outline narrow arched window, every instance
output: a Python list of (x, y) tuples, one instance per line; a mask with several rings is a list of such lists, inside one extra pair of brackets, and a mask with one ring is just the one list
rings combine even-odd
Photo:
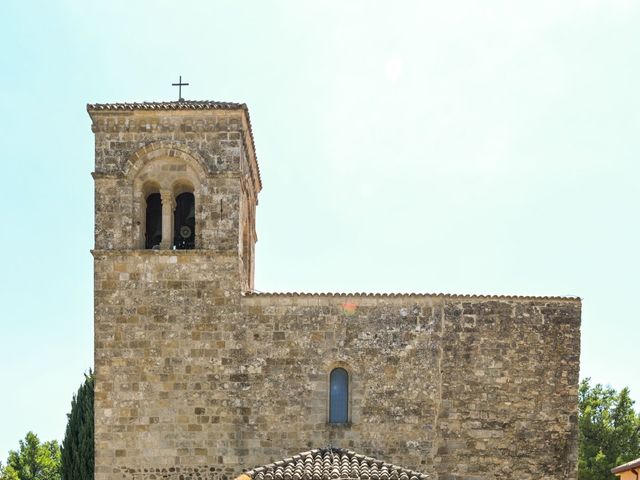
[(150, 249), (159, 248), (162, 238), (162, 208), (161, 197), (159, 193), (152, 193), (146, 198), (145, 237), (145, 248)]
[(330, 388), (329, 411), (329, 423), (348, 423), (349, 380), (348, 372), (342, 368), (334, 368), (330, 374)]
[(176, 196), (176, 207), (174, 213), (174, 245), (176, 249), (193, 249), (195, 246), (195, 198), (193, 193), (186, 192)]

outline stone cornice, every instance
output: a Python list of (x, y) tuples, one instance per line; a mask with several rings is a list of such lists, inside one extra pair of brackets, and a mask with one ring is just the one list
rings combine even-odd
[(153, 249), (92, 249), (90, 252), (94, 258), (102, 256), (114, 256), (131, 255), (141, 257), (145, 256), (152, 257), (175, 256), (192, 257), (205, 256), (209, 257), (216, 256), (225, 256), (231, 258), (237, 258), (237, 252), (233, 250), (201, 249), (180, 250), (160, 249), (155, 250)]
[[(94, 180), (116, 179), (122, 179), (126, 178), (125, 174), (121, 171), (115, 172), (103, 172), (95, 171), (90, 173)], [(238, 172), (207, 172), (206, 178), (216, 178), (221, 179), (236, 180), (241, 179), (241, 174)]]

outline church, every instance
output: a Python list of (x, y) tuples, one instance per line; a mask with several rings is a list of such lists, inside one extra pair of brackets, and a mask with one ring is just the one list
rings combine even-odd
[(95, 141), (94, 337), (95, 351), (95, 480), (323, 480), (327, 479), (418, 480), (577, 479), (577, 401), (580, 346), (581, 302), (579, 298), (440, 294), (257, 293), (254, 289), (256, 207), (262, 186), (249, 113), (246, 104), (181, 100), (174, 102), (88, 104)]

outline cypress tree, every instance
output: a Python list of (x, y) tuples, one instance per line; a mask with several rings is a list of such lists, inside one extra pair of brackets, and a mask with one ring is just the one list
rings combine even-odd
[(62, 444), (61, 467), (63, 480), (89, 480), (94, 478), (94, 375), (90, 369), (89, 374), (85, 374), (85, 380), (72, 400), (71, 405), (71, 411), (68, 415), (68, 421), (65, 436)]

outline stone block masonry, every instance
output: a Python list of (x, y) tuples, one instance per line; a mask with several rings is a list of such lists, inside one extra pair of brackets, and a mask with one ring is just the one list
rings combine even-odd
[[(95, 412), (97, 480), (134, 479), (234, 479), (244, 470), (306, 450), (331, 445), (361, 452), (442, 480), (576, 479), (577, 439), (577, 399), (580, 341), (580, 300), (575, 298), (424, 295), (257, 294), (253, 290), (256, 197), (261, 187), (246, 106), (211, 102), (184, 102), (167, 104), (124, 104), (88, 106), (96, 136), (96, 246), (93, 252), (95, 270)], [(196, 245), (192, 250), (144, 249), (146, 197), (160, 191), (165, 205), (186, 188), (195, 195)], [(348, 423), (329, 423), (329, 373), (338, 366), (349, 372)]]

